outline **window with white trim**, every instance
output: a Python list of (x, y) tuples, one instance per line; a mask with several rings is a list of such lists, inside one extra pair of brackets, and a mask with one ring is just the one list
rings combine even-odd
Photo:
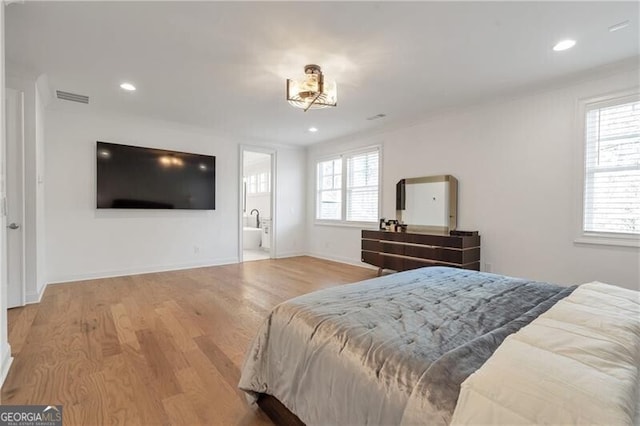
[(256, 174), (252, 174), (245, 178), (247, 185), (247, 194), (263, 194), (271, 192), (270, 183), (270, 172), (263, 172)]
[(624, 236), (640, 236), (640, 98), (636, 95), (629, 97), (619, 98), (585, 105), (585, 157), (584, 168), (583, 235)]
[(261, 193), (266, 193), (270, 192), (270, 173), (268, 172), (264, 172), (259, 174), (259, 185), (258, 192)]
[(352, 153), (344, 154), (317, 162), (316, 199), (316, 219), (325, 221), (360, 222), (377, 222), (379, 215), (379, 179), (380, 157), (379, 148), (375, 147)]
[(250, 175), (248, 178), (248, 193), (253, 194), (253, 193), (257, 193), (257, 176), (255, 175)]

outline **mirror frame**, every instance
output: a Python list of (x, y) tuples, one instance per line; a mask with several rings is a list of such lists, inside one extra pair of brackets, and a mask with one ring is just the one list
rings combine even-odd
[(457, 223), (457, 205), (458, 181), (453, 175), (437, 175), (433, 176), (426, 176), (422, 177), (401, 179), (396, 186), (396, 218), (400, 223), (404, 223), (402, 220), (402, 213), (405, 209), (406, 201), (406, 185), (442, 182), (449, 182), (449, 191), (448, 220), (447, 226), (436, 226), (407, 224), (407, 231), (414, 231), (440, 233), (448, 235), (449, 231), (456, 229)]

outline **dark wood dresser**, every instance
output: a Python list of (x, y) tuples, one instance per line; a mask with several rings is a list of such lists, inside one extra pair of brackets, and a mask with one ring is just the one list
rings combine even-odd
[(368, 230), (362, 230), (362, 250), (361, 261), (376, 266), (381, 269), (388, 269), (396, 271), (403, 271), (428, 266), (447, 266), (475, 270), (480, 270), (480, 236), (454, 236), (409, 232), (399, 232)]

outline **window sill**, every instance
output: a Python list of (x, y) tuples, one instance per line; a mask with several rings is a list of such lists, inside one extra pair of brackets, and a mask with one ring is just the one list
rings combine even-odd
[(635, 247), (640, 248), (640, 236), (624, 235), (618, 236), (614, 236), (606, 234), (584, 234), (574, 240), (574, 244), (585, 245), (599, 245), (625, 247)]
[(344, 221), (334, 220), (336, 221), (322, 220), (315, 220), (314, 225), (319, 226), (328, 226), (339, 227), (354, 228), (377, 229), (378, 225), (378, 222), (362, 222)]

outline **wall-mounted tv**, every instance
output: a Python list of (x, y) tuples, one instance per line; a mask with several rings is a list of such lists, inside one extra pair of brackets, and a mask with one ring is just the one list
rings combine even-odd
[(97, 169), (97, 209), (182, 209), (215, 210), (215, 156), (204, 155), (102, 142), (98, 141), (96, 147)]

